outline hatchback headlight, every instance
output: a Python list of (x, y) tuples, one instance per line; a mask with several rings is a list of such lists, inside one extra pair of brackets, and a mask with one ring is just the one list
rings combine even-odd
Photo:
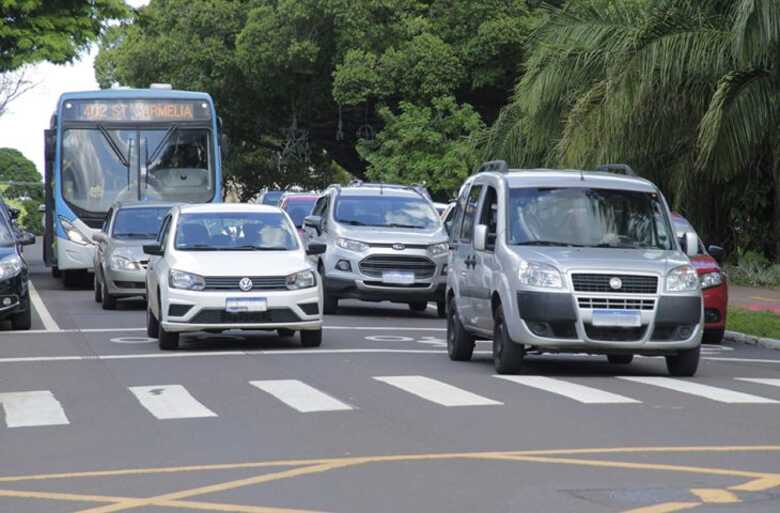
[(429, 254), (433, 257), (437, 257), (444, 254), (447, 254), (449, 250), (449, 243), (438, 243), (440, 244), (435, 244), (428, 247)]
[(310, 269), (292, 274), (287, 277), (287, 288), (291, 290), (296, 290), (314, 287), (316, 284), (316, 279), (314, 274)]
[(21, 272), (22, 268), (22, 261), (20, 257), (16, 255), (11, 255), (0, 260), (0, 280), (8, 279), (15, 276)]
[(682, 292), (695, 291), (699, 289), (700, 283), (698, 275), (696, 271), (692, 266), (684, 265), (671, 270), (667, 275), (666, 280), (666, 292)]
[(362, 242), (354, 240), (344, 238), (340, 238), (336, 240), (336, 245), (340, 248), (351, 251), (361, 253), (366, 251), (370, 248), (368, 245)]
[(719, 271), (715, 271), (706, 273), (700, 276), (701, 288), (706, 289), (711, 288), (719, 286), (723, 283), (723, 274)]
[(521, 284), (534, 287), (563, 289), (563, 281), (561, 273), (553, 266), (546, 264), (535, 262), (521, 261), (519, 268), (519, 279)]
[(123, 248), (119, 248), (112, 253), (110, 259), (110, 269), (116, 271), (139, 271), (143, 269), (135, 254), (127, 249)]
[(173, 269), (169, 273), (169, 284), (171, 288), (187, 290), (201, 291), (205, 289), (205, 279), (199, 275)]
[(93, 242), (86, 236), (81, 232), (70, 222), (63, 217), (60, 216), (59, 219), (61, 225), (65, 233), (69, 240), (79, 245), (86, 246), (93, 245)]

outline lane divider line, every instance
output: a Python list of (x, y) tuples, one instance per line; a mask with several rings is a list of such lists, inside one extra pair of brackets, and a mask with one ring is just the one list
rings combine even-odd
[(46, 332), (60, 332), (61, 330), (59, 326), (53, 318), (41, 298), (31, 280), (28, 284), (29, 291), (29, 295), (32, 306), (36, 311), (44, 326)]
[[(146, 331), (146, 328), (94, 328), (72, 329), (60, 329), (58, 326), (56, 330), (51, 330), (47, 329), (41, 330), (15, 330), (3, 331), (3, 334), (33, 334), (62, 333), (85, 333), (138, 332)], [(432, 328), (422, 327), (418, 328), (412, 327), (402, 327), (342, 326), (326, 326), (321, 327), (323, 330), (346, 331), (410, 331), (433, 332), (444, 332), (447, 328)]]
[(733, 493), (727, 490), (719, 489), (712, 489), (696, 488), (690, 490), (691, 493), (699, 498), (702, 502), (716, 504), (738, 503), (742, 501)]

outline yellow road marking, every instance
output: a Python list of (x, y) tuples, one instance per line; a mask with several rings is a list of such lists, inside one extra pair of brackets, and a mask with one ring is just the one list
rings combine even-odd
[(747, 482), (740, 485), (729, 487), (730, 490), (739, 491), (756, 492), (763, 491), (780, 486), (780, 475), (765, 475), (765, 476), (752, 481)]
[(706, 489), (700, 488), (690, 490), (692, 494), (697, 496), (702, 502), (707, 503), (725, 504), (726, 503), (738, 503), (742, 501), (734, 494), (727, 490), (719, 489)]
[(153, 504), (156, 506), (176, 508), (181, 508), (220, 512), (251, 513), (322, 513), (316, 511), (271, 507), (255, 506), (202, 502), (180, 501), (164, 501)]
[(755, 300), (768, 302), (772, 302), (776, 301), (775, 299), (761, 296), (752, 296), (751, 299)]
[(622, 512), (623, 513), (669, 513), (691, 509), (702, 505), (702, 503), (694, 502), (668, 502), (651, 506), (643, 507)]

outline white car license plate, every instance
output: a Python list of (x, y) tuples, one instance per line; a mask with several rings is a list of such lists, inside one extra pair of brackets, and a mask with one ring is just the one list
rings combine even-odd
[(633, 328), (641, 326), (641, 312), (637, 310), (594, 310), (592, 316), (592, 325), (599, 327), (616, 327)]
[(225, 310), (230, 313), (247, 312), (263, 312), (267, 311), (267, 300), (264, 298), (227, 298)]
[(383, 283), (399, 285), (409, 285), (414, 284), (415, 280), (415, 276), (413, 272), (383, 272), (382, 279)]

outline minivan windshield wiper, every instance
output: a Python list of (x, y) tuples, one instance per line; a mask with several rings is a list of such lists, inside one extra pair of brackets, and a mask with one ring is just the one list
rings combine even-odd
[(424, 227), (422, 226), (405, 224), (393, 223), (389, 223), (391, 224), (381, 225), (386, 227), (395, 228), (418, 229), (423, 229)]
[(557, 241), (535, 240), (519, 242), (514, 245), (523, 246), (540, 246), (563, 247), (585, 247), (585, 246), (578, 244), (569, 243)]

